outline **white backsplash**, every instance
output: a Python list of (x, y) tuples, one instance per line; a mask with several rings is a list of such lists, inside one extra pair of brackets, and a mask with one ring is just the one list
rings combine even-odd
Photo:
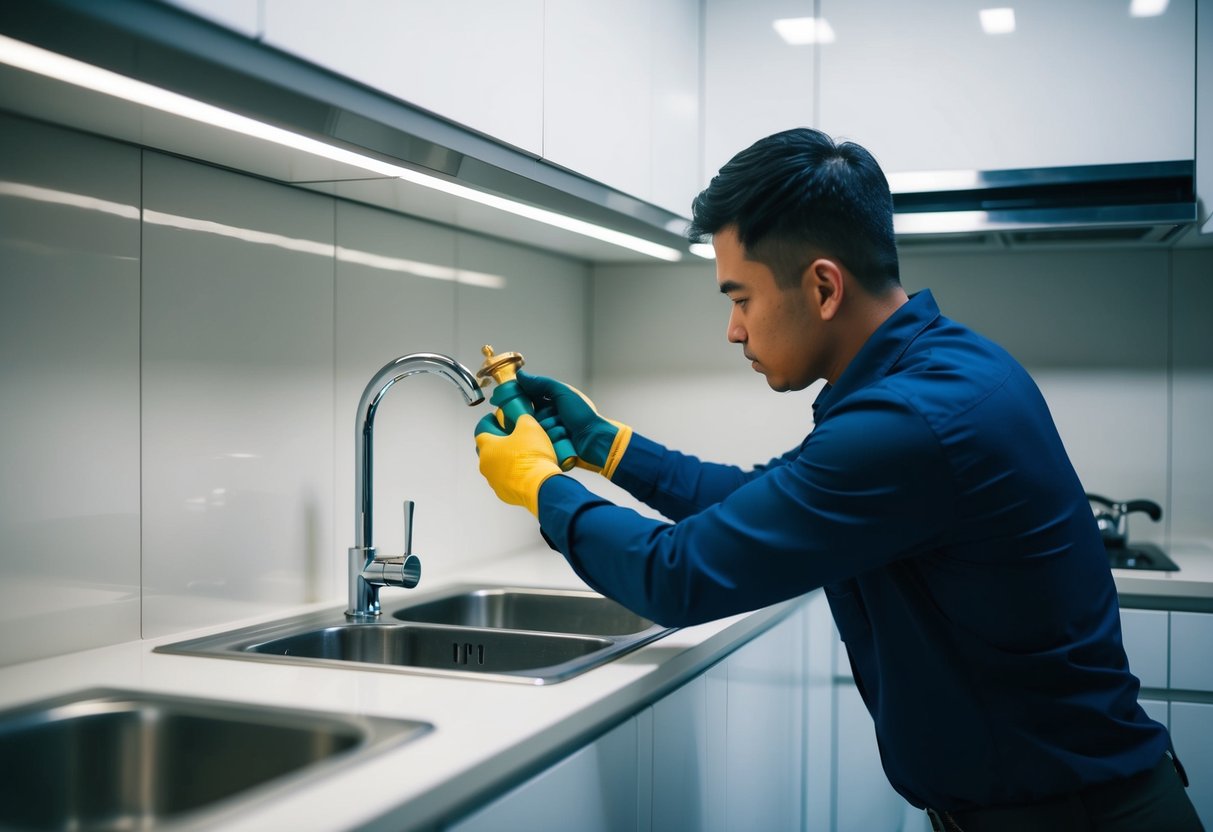
[(0, 664), (138, 638), (140, 618), (139, 207), (141, 154), (137, 149), (0, 115)]
[[(709, 458), (749, 466), (795, 446), (810, 427), (816, 389), (776, 396), (724, 338), (727, 302), (716, 290), (712, 263), (600, 267), (61, 129), (0, 114), (0, 664), (222, 623), (303, 601), (343, 599), (345, 548), (353, 543), (354, 409), (375, 370), (404, 352), (448, 352), (475, 370), (481, 343), (526, 354), (531, 369), (586, 388), (604, 412), (669, 445)], [(931, 286), (945, 313), (989, 335), (1017, 354), (1039, 381), (1085, 486), (1118, 498), (1148, 497), (1164, 504), (1164, 524), (1134, 517), (1133, 536), (1145, 539), (1213, 538), (1213, 444), (1207, 427), (1213, 410), (1213, 249), (906, 254), (902, 272), (908, 289)], [(386, 397), (376, 421), (376, 544), (387, 553), (401, 549), (400, 501), (417, 501), (414, 545), (426, 578), (451, 577), (470, 563), (540, 542), (530, 516), (497, 501), (477, 472), (471, 429), (487, 408), (468, 409), (447, 382), (424, 375), (405, 380)], [(600, 478), (584, 475), (595, 487), (622, 496)]]
[[(354, 412), (363, 387), (378, 368), (407, 351), (444, 352), (477, 369), (482, 342), (520, 351), (547, 372), (586, 383), (588, 268), (583, 263), (81, 134), (0, 115), (0, 535), (0, 664), (217, 624), (314, 600), (344, 601), (345, 549), (353, 543)], [(472, 429), (487, 408), (468, 409), (458, 391), (434, 376), (403, 380), (386, 396), (375, 424), (376, 543), (387, 552), (401, 548), (400, 500), (417, 501), (414, 549), (422, 558), (424, 581), (541, 540), (528, 514), (499, 503), (477, 472)]]

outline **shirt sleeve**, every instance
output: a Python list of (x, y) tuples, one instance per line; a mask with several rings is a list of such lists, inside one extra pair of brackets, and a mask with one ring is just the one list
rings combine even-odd
[(540, 489), (539, 518), (545, 535), (588, 584), (636, 612), (667, 626), (686, 626), (766, 606), (934, 547), (955, 505), (948, 466), (935, 435), (917, 412), (895, 396), (848, 402), (811, 433), (799, 455), (740, 484), (719, 501), (675, 523), (659, 522), (603, 500), (569, 477), (551, 477)]
[(800, 447), (747, 471), (735, 466), (705, 462), (693, 456), (668, 449), (634, 431), (626, 451), (611, 481), (622, 487), (635, 497), (672, 520), (681, 520), (720, 501), (743, 485), (764, 473), (788, 463), (800, 452)]

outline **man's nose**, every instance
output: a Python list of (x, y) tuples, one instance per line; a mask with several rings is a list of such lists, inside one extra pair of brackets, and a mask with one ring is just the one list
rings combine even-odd
[(744, 327), (736, 320), (737, 311), (737, 307), (735, 304), (730, 311), (726, 329), (726, 337), (729, 342), (734, 343), (743, 343), (746, 339), (746, 333)]

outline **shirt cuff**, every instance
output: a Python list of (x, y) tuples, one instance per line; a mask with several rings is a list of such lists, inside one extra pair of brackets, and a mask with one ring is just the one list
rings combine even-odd
[(633, 431), (631, 439), (623, 456), (615, 470), (611, 481), (639, 499), (643, 499), (653, 491), (659, 475), (661, 463), (666, 450), (663, 446)]

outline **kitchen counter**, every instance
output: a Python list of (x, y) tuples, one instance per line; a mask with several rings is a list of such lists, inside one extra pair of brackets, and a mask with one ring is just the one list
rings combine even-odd
[[(404, 718), (429, 722), (436, 728), (421, 738), (308, 782), (306, 787), (286, 788), (217, 823), (226, 830), (301, 829), (417, 829), (471, 810), (582, 745), (697, 674), (796, 609), (796, 600), (751, 613), (679, 630), (610, 663), (558, 684), (545, 686), (360, 670), (334, 669), (152, 653), (155, 646), (336, 606), (330, 601), (152, 640), (138, 641), (0, 668), (0, 708), (92, 687), (105, 686), (341, 713)], [(1213, 610), (1213, 546), (1195, 542), (1172, 546), (1169, 552), (1182, 569), (1178, 573), (1112, 570), (1123, 605)], [(422, 585), (418, 597), (456, 582), (540, 587), (585, 588), (564, 561), (546, 548), (536, 548), (464, 571), (449, 581)]]
[(1123, 606), (1133, 607), (1213, 612), (1213, 546), (1203, 541), (1176, 541), (1164, 549), (1180, 568), (1177, 572), (1125, 569), (1113, 569), (1112, 574)]
[[(155, 646), (337, 606), (331, 601), (156, 639), (127, 643), (0, 668), (0, 708), (97, 686), (131, 689), (304, 709), (411, 719), (432, 723), (434, 730), (410, 743), (269, 796), (239, 814), (216, 821), (224, 830), (307, 829), (418, 829), (472, 809), (582, 745), (697, 674), (793, 611), (799, 602), (793, 601), (751, 613), (676, 631), (614, 661), (563, 682), (547, 686), (372, 671), (311, 667), (153, 653)], [(545, 547), (490, 562), (458, 574), (457, 583), (568, 588), (585, 587), (560, 557)], [(423, 583), (417, 597), (457, 581)], [(384, 599), (390, 600), (398, 590), (385, 590)]]

